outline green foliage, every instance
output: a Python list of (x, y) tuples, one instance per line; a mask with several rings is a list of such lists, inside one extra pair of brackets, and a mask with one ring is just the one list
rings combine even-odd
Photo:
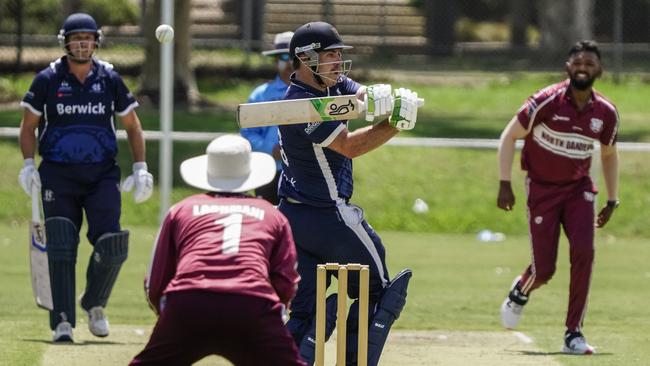
[[(31, 34), (57, 34), (66, 15), (62, 14), (62, 2), (57, 0), (33, 0), (27, 1), (23, 0), (24, 33)], [(138, 24), (139, 16), (138, 6), (134, 2), (127, 0), (85, 0), (80, 2), (80, 11), (89, 13), (94, 17), (100, 26), (107, 25)], [(19, 16), (19, 11), (16, 5), (16, 1), (10, 0), (1, 0), (0, 5), (0, 33), (16, 33), (16, 22)]]
[[(24, 33), (49, 34), (57, 34), (63, 19), (61, 15), (61, 2), (56, 0), (32, 0), (30, 1), (22, 1), (23, 5), (24, 23)], [(16, 29), (16, 22), (19, 15), (15, 0), (3, 0), (2, 5), (3, 11), (0, 11), (0, 32), (7, 33), (15, 33)]]
[(81, 11), (91, 14), (96, 20), (100, 26), (111, 25), (138, 24), (140, 14), (138, 6), (133, 1), (123, 0), (93, 0), (91, 1), (85, 1), (81, 2)]
[(500, 22), (486, 22), (488, 21), (478, 22), (474, 21), (466, 17), (460, 17), (455, 24), (456, 34), (456, 40), (460, 42), (507, 42), (510, 38), (510, 30), (507, 24)]

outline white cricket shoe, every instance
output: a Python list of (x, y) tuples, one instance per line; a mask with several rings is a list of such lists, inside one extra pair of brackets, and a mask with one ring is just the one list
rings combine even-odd
[(73, 342), (73, 338), (72, 329), (71, 323), (65, 321), (61, 321), (57, 326), (53, 332), (53, 342)]
[(89, 329), (92, 334), (98, 337), (105, 337), (109, 335), (109, 324), (108, 320), (103, 311), (103, 307), (100, 306), (96, 306), (86, 311), (88, 315), (89, 319), (88, 324)]
[(565, 335), (564, 345), (562, 351), (563, 353), (581, 355), (590, 355), (595, 353), (595, 349), (587, 343), (585, 338), (581, 332), (566, 332)]
[[(521, 294), (517, 288), (517, 286), (522, 276), (518, 276), (512, 283), (509, 294), (502, 303), (500, 313), (502, 326), (507, 329), (515, 329), (519, 323), (524, 306), (528, 300), (528, 297)], [(516, 301), (512, 299), (517, 299)]]

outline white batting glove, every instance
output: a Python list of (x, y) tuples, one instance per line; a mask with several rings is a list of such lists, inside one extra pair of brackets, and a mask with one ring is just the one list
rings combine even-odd
[(32, 191), (32, 187), (36, 187), (39, 192), (41, 188), (41, 182), (39, 173), (37, 169), (33, 158), (29, 158), (24, 160), (24, 165), (19, 174), (19, 182), (22, 188), (26, 193), (27, 195), (31, 197)]
[(141, 203), (150, 198), (153, 192), (153, 176), (148, 171), (146, 162), (137, 162), (133, 164), (133, 173), (125, 179), (122, 185), (122, 191), (130, 192), (135, 187), (133, 194), (135, 203)]
[(405, 88), (399, 88), (394, 91), (394, 102), (392, 114), (390, 120), (390, 125), (400, 130), (410, 130), (414, 128), (417, 120), (417, 109), (424, 104), (424, 100), (418, 98), (417, 93)]
[(367, 87), (364, 101), (367, 109), (366, 112), (366, 121), (373, 121), (376, 117), (389, 115), (391, 113), (393, 106), (393, 102), (391, 92), (391, 84), (375, 84)]

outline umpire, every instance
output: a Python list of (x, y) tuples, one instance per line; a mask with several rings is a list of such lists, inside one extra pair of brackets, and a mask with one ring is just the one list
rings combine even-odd
[[(121, 213), (120, 170), (116, 162), (117, 148), (114, 115), (118, 115), (127, 133), (133, 160), (133, 174), (126, 179), (124, 189), (129, 190), (135, 187), (134, 198), (137, 203), (147, 200), (151, 196), (154, 178), (147, 170), (145, 159), (145, 143), (140, 122), (134, 110), (138, 104), (112, 65), (92, 57), (102, 41), (102, 34), (93, 17), (84, 13), (76, 13), (67, 17), (58, 35), (59, 42), (65, 54), (36, 75), (21, 104), (24, 108), (19, 141), (25, 164), (18, 177), (22, 187), (30, 196), (32, 187), (38, 188), (42, 196), (48, 247), (48, 257), (54, 308), (50, 313), (50, 328), (54, 331), (53, 342), (71, 342), (76, 321), (75, 308), (75, 269), (80, 229), (85, 211), (88, 227), (87, 238), (94, 247), (88, 264), (86, 289), (80, 300), (81, 307), (89, 314), (89, 330), (96, 336), (105, 338), (109, 333), (109, 324), (104, 312), (109, 296), (128, 251), (128, 231), (122, 230), (119, 222)], [(37, 170), (35, 165), (36, 129), (38, 129), (38, 150), (43, 160)]]

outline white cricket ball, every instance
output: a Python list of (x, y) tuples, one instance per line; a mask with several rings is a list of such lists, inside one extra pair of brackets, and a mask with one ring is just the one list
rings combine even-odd
[(174, 30), (170, 25), (164, 24), (160, 24), (156, 29), (155, 33), (156, 37), (160, 43), (166, 43), (172, 41), (174, 37)]

